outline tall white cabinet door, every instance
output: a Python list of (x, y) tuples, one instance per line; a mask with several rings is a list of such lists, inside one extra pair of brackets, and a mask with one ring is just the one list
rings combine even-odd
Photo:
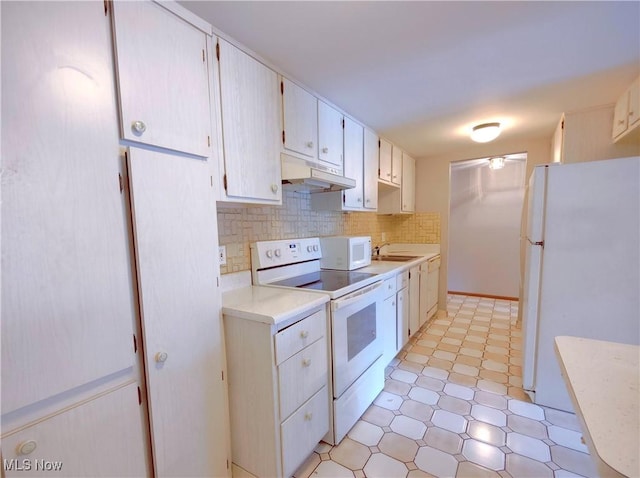
[(279, 121), (280, 113), (279, 83), (277, 74), (234, 46), (220, 38), (219, 43), (219, 62), (224, 152), (224, 162), (226, 178), (226, 193), (229, 197), (250, 199), (270, 203), (281, 203), (281, 167), (280, 158), (281, 146)]
[[(378, 205), (378, 165), (379, 155), (378, 136), (371, 130), (364, 128), (364, 163), (363, 180), (364, 208), (369, 209), (376, 210)], [(346, 123), (345, 125), (345, 135), (346, 133)]]
[(209, 106), (208, 68), (206, 60), (206, 34), (156, 3), (148, 1), (117, 1), (112, 3), (117, 74), (119, 89), (122, 139), (206, 157), (210, 155), (211, 120)]
[[(136, 383), (132, 383), (65, 411), (2, 438), (2, 451), (4, 470), (3, 476), (7, 478), (31, 476), (98, 477), (139, 477), (148, 476), (142, 430), (142, 421)], [(32, 452), (24, 453), (33, 448)]]
[(317, 159), (318, 129), (318, 102), (317, 98), (302, 88), (285, 78), (282, 78), (281, 87), (283, 110), (283, 140), (284, 148), (312, 159)]
[(392, 176), (392, 150), (393, 148), (391, 143), (381, 138), (380, 137), (379, 144), (379, 179), (386, 181), (391, 182)]
[(343, 192), (344, 196), (344, 206), (351, 208), (363, 208), (363, 174), (364, 128), (354, 121), (346, 117), (344, 119), (344, 172), (345, 176), (356, 181), (356, 186), (352, 189), (348, 189)]
[(409, 291), (407, 287), (397, 292), (397, 320), (398, 328), (397, 332), (398, 348), (402, 348), (409, 340), (410, 312), (409, 307), (410, 306), (409, 299)]
[(133, 339), (134, 307), (125, 200), (120, 191), (119, 175), (124, 174), (118, 144), (118, 126), (110, 44), (110, 25), (101, 2), (2, 2), (2, 244), (2, 303), (1, 307), (2, 365), (2, 415), (6, 413), (132, 367), (134, 363)]
[(402, 182), (401, 189), (402, 203), (401, 208), (403, 212), (415, 212), (415, 160), (404, 152), (402, 160)]
[(392, 150), (391, 165), (391, 182), (398, 185), (401, 185), (402, 178), (403, 152), (399, 147), (393, 146)]
[(339, 174), (343, 174), (343, 143), (344, 139), (343, 128), (343, 115), (338, 111), (332, 107), (321, 101), (318, 101), (318, 159), (334, 173)]
[(226, 410), (226, 389), (222, 377), (224, 352), (221, 331), (221, 303), (219, 290), (216, 286), (217, 254), (217, 232), (215, 198), (209, 167), (204, 161), (131, 148), (129, 163), (140, 301), (142, 318), (153, 453), (156, 476), (226, 476), (228, 420)]

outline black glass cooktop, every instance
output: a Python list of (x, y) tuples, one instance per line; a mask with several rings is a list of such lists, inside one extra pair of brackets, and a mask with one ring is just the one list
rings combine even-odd
[(328, 270), (322, 270), (294, 277), (273, 283), (273, 285), (320, 290), (330, 292), (336, 291), (348, 286), (376, 275), (377, 274), (350, 271)]

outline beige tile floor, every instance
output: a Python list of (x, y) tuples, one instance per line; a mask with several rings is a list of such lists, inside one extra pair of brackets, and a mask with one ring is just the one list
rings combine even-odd
[(538, 477), (562, 478), (580, 476), (592, 477), (597, 475), (586, 448), (581, 442), (580, 429), (575, 415), (531, 404), (521, 387), (521, 329), (516, 323), (518, 302), (456, 295), (449, 295), (446, 312), (442, 311), (416, 334), (386, 369), (385, 388), (340, 444), (335, 447), (322, 443), (295, 474), (296, 478), (319, 477), (419, 478), (424, 477)]

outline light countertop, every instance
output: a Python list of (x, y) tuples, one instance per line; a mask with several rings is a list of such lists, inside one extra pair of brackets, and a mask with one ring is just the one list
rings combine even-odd
[(288, 290), (279, 288), (256, 286), (249, 286), (226, 291), (222, 296), (222, 313), (244, 319), (252, 320), (269, 324), (282, 325), (308, 311), (321, 306), (329, 301), (329, 295), (297, 290)]
[(640, 476), (640, 462), (638, 457), (640, 448), (640, 346), (615, 343), (575, 337), (560, 336), (555, 338), (556, 350), (565, 381), (583, 429), (585, 440), (602, 476), (620, 476), (635, 477)]

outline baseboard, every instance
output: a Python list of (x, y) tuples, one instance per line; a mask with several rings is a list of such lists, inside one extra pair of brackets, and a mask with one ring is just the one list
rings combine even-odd
[(517, 297), (502, 296), (496, 295), (485, 294), (465, 292), (455, 291), (448, 291), (448, 294), (453, 295), (460, 295), (486, 298), (502, 300), (517, 301), (520, 299)]

